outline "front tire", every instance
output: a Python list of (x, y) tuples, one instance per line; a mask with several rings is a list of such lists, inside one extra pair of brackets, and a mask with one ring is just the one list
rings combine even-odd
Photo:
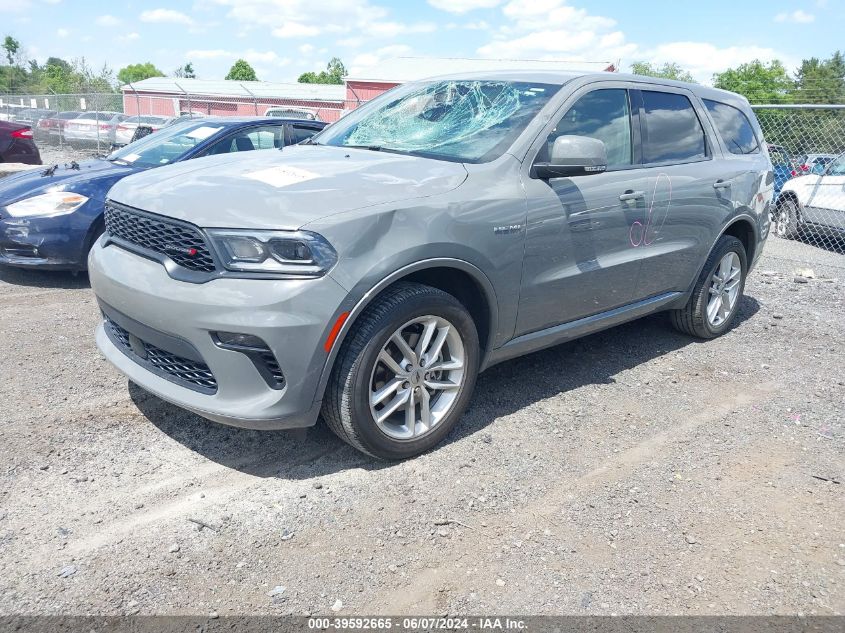
[(362, 313), (342, 345), (331, 376), (323, 406), (323, 417), (333, 432), (355, 448), (378, 458), (395, 460), (416, 456), (434, 447), (450, 432), (463, 414), (470, 400), (477, 376), (480, 352), (476, 327), (466, 308), (451, 295), (433, 287), (413, 283), (399, 282), (384, 292)]
[(777, 204), (774, 221), (775, 227), (775, 234), (780, 237), (786, 239), (796, 239), (800, 234), (800, 217), (797, 203), (792, 198), (786, 198)]
[(710, 254), (694, 287), (691, 297), (684, 308), (669, 312), (674, 327), (685, 334), (705, 339), (712, 339), (725, 333), (731, 326), (735, 318), (743, 293), (748, 268), (746, 251), (742, 243), (735, 236), (723, 235), (717, 242)]

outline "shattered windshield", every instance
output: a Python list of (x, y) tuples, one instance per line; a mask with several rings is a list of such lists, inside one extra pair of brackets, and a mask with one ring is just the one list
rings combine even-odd
[(315, 143), (328, 145), (404, 153), (460, 162), (487, 162), (503, 154), (539, 111), (559, 89), (560, 85), (492, 80), (443, 80), (432, 82), (410, 84), (393, 90), (377, 100), (348, 115), (315, 138)]

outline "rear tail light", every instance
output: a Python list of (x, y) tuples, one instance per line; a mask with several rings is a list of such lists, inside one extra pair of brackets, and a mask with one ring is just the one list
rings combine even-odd
[(794, 177), (798, 175), (796, 170), (792, 170), (790, 175)]
[(810, 166), (805, 164), (804, 164), (799, 167), (799, 169), (802, 171), (810, 171)]
[(107, 124), (100, 124), (99, 127), (102, 130), (108, 130), (110, 126)]
[(131, 128), (125, 125), (118, 125), (117, 128), (117, 130), (123, 131), (127, 131), (131, 129)]
[(50, 121), (43, 119), (39, 121), (38, 126), (41, 128), (46, 128), (50, 127), (51, 123)]
[(31, 129), (26, 128), (24, 129), (16, 130), (11, 133), (12, 138), (30, 139), (33, 137), (33, 133)]

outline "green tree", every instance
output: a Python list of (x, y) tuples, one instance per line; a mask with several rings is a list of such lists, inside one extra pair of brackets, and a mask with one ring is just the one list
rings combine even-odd
[(255, 71), (247, 61), (243, 59), (238, 59), (231, 68), (225, 78), (226, 80), (247, 81), (258, 81)]
[(632, 73), (638, 75), (668, 79), (682, 81), (692, 83), (697, 83), (690, 73), (675, 63), (664, 63), (661, 67), (647, 62), (640, 61), (632, 64)]
[(339, 58), (333, 57), (327, 65), (326, 70), (317, 73), (309, 71), (300, 75), (298, 79), (298, 83), (338, 84), (343, 84), (343, 78), (347, 73), (347, 69)]
[(713, 83), (715, 87), (739, 93), (746, 97), (751, 103), (788, 103), (791, 99), (791, 93), (795, 85), (794, 81), (790, 78), (781, 61), (775, 60), (765, 64), (759, 60), (754, 60), (748, 63), (742, 64), (735, 68), (731, 68), (721, 73), (714, 74)]
[(19, 41), (12, 37), (7, 35), (4, 40), (2, 47), (5, 51), (9, 66), (14, 65), (15, 57), (20, 49), (21, 46)]
[(145, 63), (131, 64), (121, 69), (118, 73), (117, 78), (121, 84), (127, 84), (143, 80), (152, 77), (164, 77), (164, 73), (157, 68), (150, 62)]
[(2, 47), (5, 51), (8, 62), (8, 68), (6, 72), (7, 76), (7, 83), (9, 87), (9, 92), (12, 92), (15, 76), (17, 74), (15, 64), (14, 64), (17, 54), (20, 49), (20, 42), (12, 37), (7, 35), (4, 40)]
[(66, 61), (62, 59), (54, 57), (49, 57), (42, 69), (41, 76), (41, 80), (47, 91), (51, 91), (55, 93), (70, 93), (75, 92), (78, 87), (79, 79), (71, 65)]
[(196, 78), (195, 72), (193, 68), (192, 62), (188, 62), (183, 66), (181, 66), (174, 71), (173, 76), (177, 78)]
[(840, 104), (845, 103), (845, 58), (840, 51), (836, 51), (830, 58), (823, 60), (816, 58), (805, 59), (796, 74), (796, 89), (793, 100), (798, 103), (825, 104)]

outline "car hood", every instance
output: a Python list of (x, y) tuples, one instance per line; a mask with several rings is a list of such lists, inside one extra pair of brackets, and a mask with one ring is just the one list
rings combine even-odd
[(51, 166), (45, 165), (25, 172), (0, 179), (0, 206), (7, 205), (19, 200), (54, 190), (65, 190), (103, 199), (110, 186), (115, 181), (128, 175), (139, 171), (138, 167), (116, 164), (106, 160), (98, 159), (78, 163), (78, 169), (65, 165), (58, 165), (53, 172)]
[(188, 221), (206, 228), (266, 228), (295, 229), (322, 217), (364, 207), (436, 195), (456, 188), (467, 178), (467, 172), (462, 164), (418, 157), (359, 149), (311, 145), (286, 147), (283, 151), (263, 151), (242, 155), (235, 154), (199, 159), (158, 169), (153, 173), (142, 173), (123, 180), (111, 190), (109, 197), (117, 202), (140, 209)]

